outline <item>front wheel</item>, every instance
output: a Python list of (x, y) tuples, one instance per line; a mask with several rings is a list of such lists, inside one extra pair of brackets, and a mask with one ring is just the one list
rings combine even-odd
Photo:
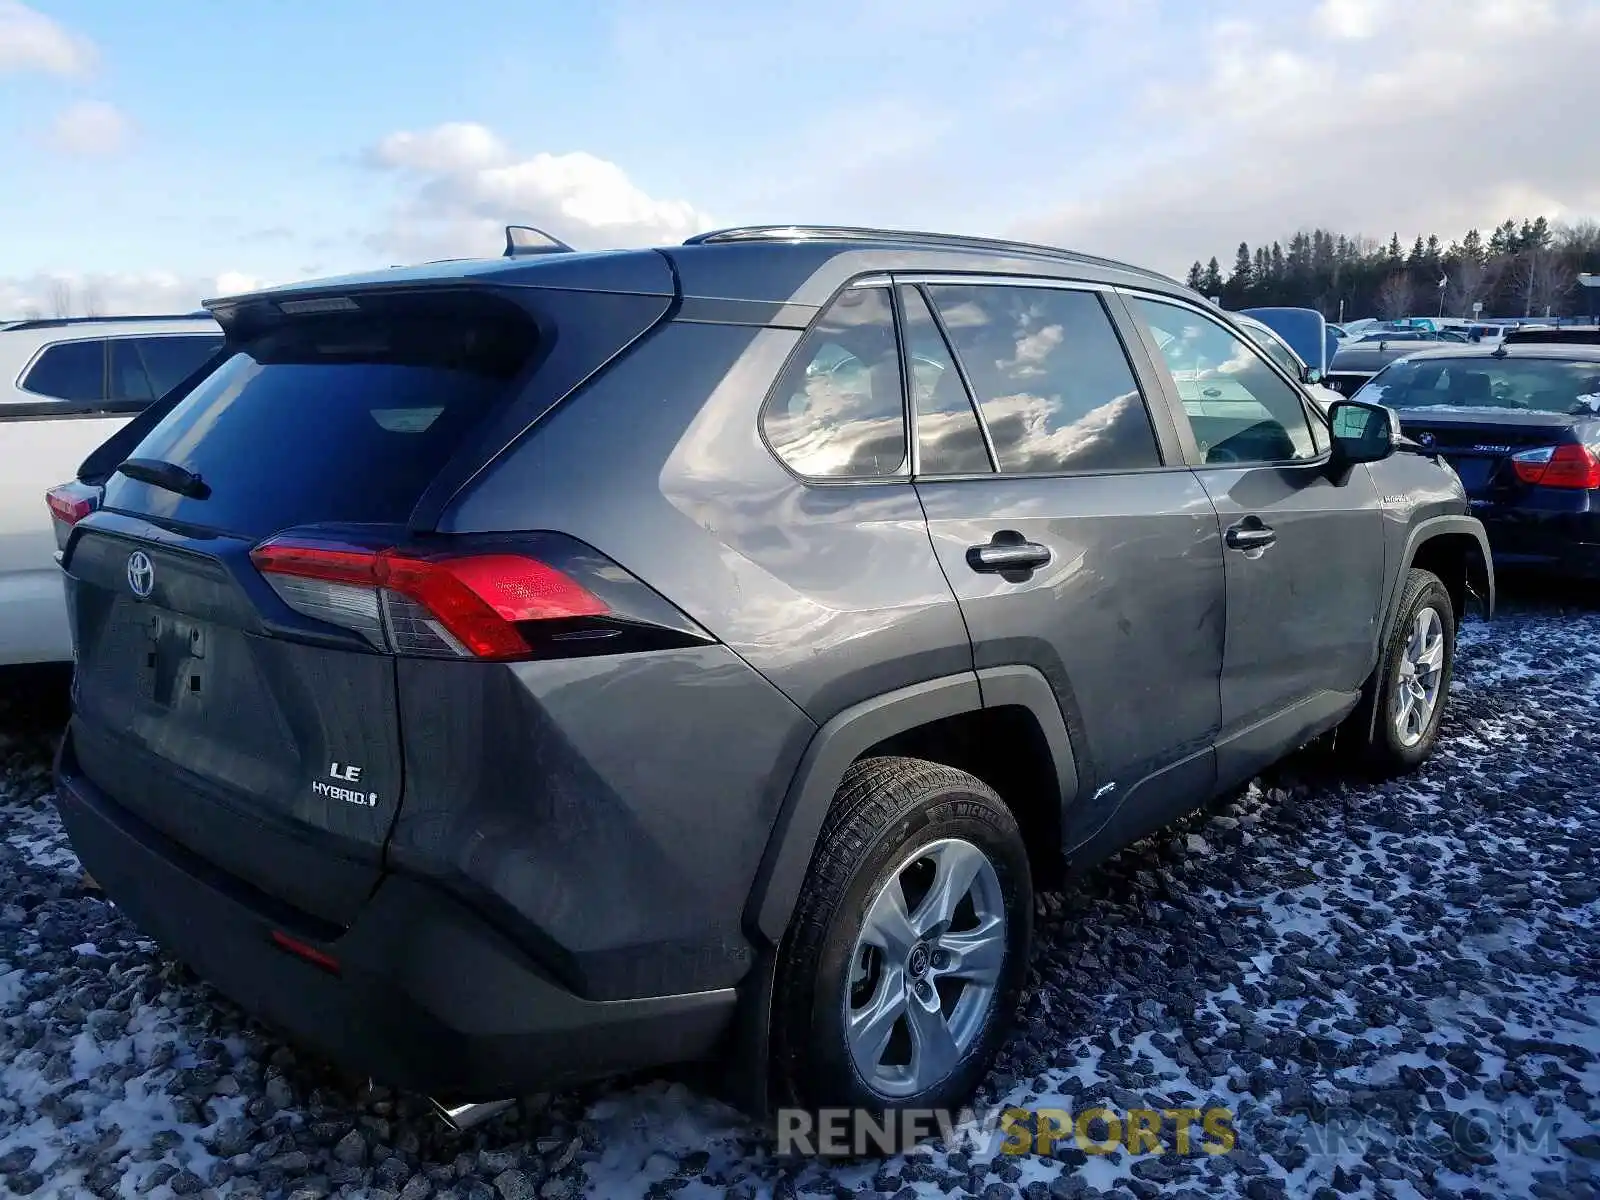
[(1415, 567), (1410, 570), (1400, 599), (1397, 619), (1360, 703), (1347, 722), (1346, 731), (1360, 764), (1377, 777), (1390, 777), (1412, 771), (1431, 756), (1437, 743), (1452, 676), (1456, 631), (1454, 609), (1448, 590), (1433, 573)]
[(842, 783), (805, 884), (780, 960), (772, 1039), (778, 1067), (793, 1098), (806, 1108), (852, 1108), (882, 1115), (898, 1109), (958, 1108), (982, 1081), (1009, 1026), (1026, 971), (1033, 900), (1027, 853), (1013, 813), (989, 787), (968, 773), (921, 760), (879, 757), (854, 764)]

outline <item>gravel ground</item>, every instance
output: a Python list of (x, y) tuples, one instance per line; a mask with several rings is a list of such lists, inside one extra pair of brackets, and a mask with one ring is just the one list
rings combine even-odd
[(1388, 786), (1348, 786), (1328, 778), (1311, 755), (1224, 804), (1122, 854), (1065, 894), (1041, 899), (1034, 968), (1019, 1024), (981, 1098), (984, 1103), (1059, 1108), (1229, 1107), (1238, 1144), (1229, 1154), (1085, 1155), (1069, 1140), (1050, 1157), (1000, 1155), (981, 1127), (874, 1167), (777, 1160), (764, 1136), (684, 1079), (616, 1083), (553, 1099), (451, 1140), (416, 1098), (351, 1084), (280, 1042), (160, 953), (83, 882), (48, 800), (52, 721), (41, 693), (0, 681), (0, 1194), (47, 1196), (483, 1197), (852, 1195), (1085, 1197), (1600, 1197), (1600, 611), (1522, 600), (1494, 623), (1464, 629), (1447, 735), (1437, 758), (1418, 775)]

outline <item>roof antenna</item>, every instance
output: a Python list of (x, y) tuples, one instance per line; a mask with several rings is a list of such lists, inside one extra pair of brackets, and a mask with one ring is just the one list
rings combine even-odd
[(509, 258), (539, 254), (575, 252), (574, 248), (542, 230), (527, 225), (507, 225), (506, 230), (506, 246), (503, 256)]

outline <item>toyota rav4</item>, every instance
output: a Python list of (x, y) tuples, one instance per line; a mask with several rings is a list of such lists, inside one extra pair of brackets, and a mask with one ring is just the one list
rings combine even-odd
[(457, 1104), (486, 1104), (565, 1081), (713, 1056), (747, 1066), (748, 1102), (900, 1109), (956, 1105), (980, 1082), (1008, 1028), (1027, 971), (1034, 892), (1155, 830), (1323, 734), (1361, 771), (1402, 773), (1430, 755), (1448, 699), (1456, 626), (1474, 597), (1493, 608), (1486, 536), (1449, 467), (1407, 446), (1389, 409), (1345, 400), (1324, 411), (1220, 311), (1165, 277), (1114, 262), (1026, 244), (905, 232), (784, 227), (726, 230), (664, 248), (586, 254), (513, 230), (505, 256), (307, 283), (209, 304), (227, 338), (217, 367), (160, 400), (83, 463), (104, 502), (72, 526), (62, 554), (78, 652), (72, 720), (57, 763), (57, 802), (83, 865), (136, 923), (252, 1012), (359, 1072)]

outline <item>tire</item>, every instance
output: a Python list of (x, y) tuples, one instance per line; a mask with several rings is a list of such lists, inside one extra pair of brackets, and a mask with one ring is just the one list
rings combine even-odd
[[(1455, 649), (1456, 625), (1451, 597), (1439, 578), (1426, 570), (1411, 568), (1399, 599), (1396, 621), (1380, 656), (1378, 666), (1364, 688), (1362, 699), (1341, 730), (1340, 742), (1348, 742), (1351, 764), (1374, 778), (1391, 778), (1414, 770), (1433, 754), (1448, 701)], [(1414, 714), (1419, 714), (1416, 679), (1407, 670), (1413, 638), (1421, 623), (1433, 622), (1439, 638), (1437, 678), (1422, 680), (1423, 692), (1435, 697), (1425, 721), (1413, 720), (1404, 737), (1397, 723), (1409, 692)]]
[[(808, 1109), (845, 1107), (864, 1110), (878, 1120), (901, 1109), (957, 1108), (971, 1096), (988, 1070), (1011, 1023), (1026, 973), (1033, 915), (1033, 893), (1027, 853), (1014, 815), (990, 787), (968, 773), (923, 760), (887, 757), (858, 761), (847, 771), (834, 800), (780, 954), (772, 1016), (772, 1042), (776, 1077), (788, 1101)], [(862, 1012), (899, 994), (904, 1014), (878, 1023), (889, 1035), (871, 1075), (860, 1064), (874, 1060), (869, 1044), (847, 1037), (847, 1004)], [(932, 923), (933, 938), (868, 933), (869, 918), (892, 910), (875, 906), (895, 880), (911, 924)], [(942, 937), (932, 914), (942, 906), (925, 880), (962, 879), (971, 868), (974, 880)], [(928, 1039), (935, 1001), (952, 1040)], [(973, 979), (961, 980), (963, 932)], [(919, 987), (924, 988), (921, 1013), (913, 1013)], [(911, 1022), (917, 1015), (922, 1038), (914, 1041)], [(1003, 917), (1003, 938), (992, 921), (996, 913)]]

